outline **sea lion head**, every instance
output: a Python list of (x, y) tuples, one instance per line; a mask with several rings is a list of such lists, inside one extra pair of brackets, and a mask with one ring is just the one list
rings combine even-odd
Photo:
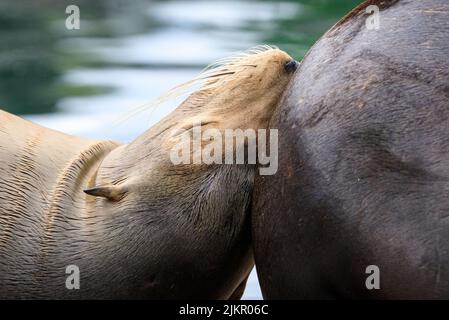
[[(152, 104), (157, 105), (166, 100), (182, 95), (188, 90), (193, 91), (183, 103), (165, 118), (139, 137), (127, 147), (127, 157), (120, 160), (122, 167), (135, 167), (149, 168), (148, 161), (158, 158), (159, 166), (164, 160), (168, 162), (173, 149), (187, 133), (191, 135), (194, 128), (199, 126), (203, 132), (208, 129), (220, 130), (223, 134), (226, 129), (255, 130), (268, 128), (268, 123), (298, 65), (296, 61), (285, 52), (273, 46), (262, 45), (217, 61), (209, 66), (195, 78), (170, 90)], [(99, 195), (104, 195), (103, 190), (96, 188), (92, 191)], [(106, 188), (106, 193), (113, 193), (117, 199), (117, 191), (112, 192), (110, 188)], [(242, 147), (236, 144), (236, 148)]]
[[(115, 228), (123, 222), (132, 233), (123, 235), (121, 240), (131, 242), (136, 256), (146, 258), (136, 260), (144, 278), (154, 274), (161, 281), (151, 289), (149, 294), (166, 293), (173, 282), (180, 294), (188, 292), (193, 285), (186, 280), (193, 277), (218, 280), (213, 284), (209, 279), (196, 284), (198, 290), (209, 292), (208, 297), (228, 298), (244, 280), (253, 266), (250, 244), (249, 213), (256, 165), (247, 162), (240, 164), (208, 164), (201, 161), (202, 151), (195, 150), (195, 143), (190, 138), (195, 137), (195, 130), (215, 129), (220, 137), (228, 129), (253, 130), (257, 135), (258, 130), (268, 128), (268, 122), (291, 78), (297, 64), (288, 54), (274, 47), (263, 46), (222, 60), (208, 68), (197, 77), (167, 93), (165, 97), (172, 97), (192, 86), (200, 85), (182, 104), (165, 118), (131, 143), (115, 149), (105, 158), (90, 182), (86, 193), (98, 199), (89, 203), (91, 212), (103, 212), (104, 216), (115, 220), (107, 223)], [(188, 163), (175, 164), (171, 156), (173, 148), (185, 146), (189, 154)], [(232, 144), (233, 151), (241, 150), (252, 137)], [(221, 158), (226, 151), (219, 142), (215, 151)], [(210, 142), (200, 139), (199, 143), (202, 147)], [(180, 270), (184, 270), (185, 276), (180, 276)], [(230, 140), (234, 143), (234, 136), (224, 142)]]

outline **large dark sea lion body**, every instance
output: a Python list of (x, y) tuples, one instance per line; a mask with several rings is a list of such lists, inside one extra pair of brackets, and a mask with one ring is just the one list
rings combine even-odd
[[(84, 298), (219, 299), (240, 298), (248, 275), (254, 265), (250, 242), (249, 209), (256, 166), (248, 164), (236, 165), (172, 164), (170, 151), (191, 133), (192, 126), (201, 122), (201, 129), (267, 129), (269, 119), (292, 75), (292, 60), (285, 52), (269, 47), (260, 47), (230, 59), (223, 64), (208, 70), (199, 77), (206, 82), (173, 112), (130, 144), (122, 145), (113, 142), (84, 140), (41, 127), (0, 110), (0, 298)], [(68, 290), (66, 285), (69, 275), (65, 273), (68, 266), (78, 266), (80, 274), (80, 288)], [(245, 142), (235, 143), (235, 149), (243, 148)]]
[[(449, 2), (445, 0), (403, 1), (369, 1), (359, 7), (341, 21), (319, 40), (304, 59), (271, 122), (271, 127), (279, 129), (279, 172), (275, 175), (256, 178), (253, 208), (253, 233), (256, 265), (264, 297), (272, 299), (353, 298), (449, 298)], [(364, 12), (369, 5), (377, 5), (380, 10), (380, 30), (368, 30), (365, 23), (369, 15)], [(365, 282), (372, 272), (366, 273), (366, 267), (376, 265), (380, 272), (380, 289), (368, 290)]]

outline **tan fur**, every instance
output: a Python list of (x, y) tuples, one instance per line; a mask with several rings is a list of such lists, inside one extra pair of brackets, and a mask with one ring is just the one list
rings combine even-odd
[[(221, 299), (231, 297), (235, 290), (242, 291), (240, 284), (244, 282), (253, 265), (247, 219), (255, 168), (248, 165), (173, 165), (169, 159), (170, 148), (178, 141), (176, 131), (191, 126), (193, 120), (199, 120), (208, 128), (229, 129), (266, 128), (270, 117), (291, 75), (286, 73), (283, 66), (292, 59), (285, 53), (272, 47), (264, 47), (227, 60), (201, 74), (202, 86), (173, 112), (130, 144), (122, 145), (113, 142), (84, 140), (41, 127), (4, 112), (0, 112), (0, 277), (0, 297), (67, 298), (201, 298)], [(83, 281), (81, 290), (71, 291), (65, 289), (65, 267), (72, 264), (79, 265)]]

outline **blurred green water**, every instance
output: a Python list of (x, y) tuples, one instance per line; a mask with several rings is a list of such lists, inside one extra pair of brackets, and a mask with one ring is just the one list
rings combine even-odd
[[(70, 70), (82, 68), (93, 68), (104, 69), (116, 67), (117, 62), (106, 61), (100, 56), (64, 50), (63, 41), (70, 38), (117, 38), (138, 34), (149, 33), (171, 27), (161, 19), (149, 19), (145, 13), (152, 2), (143, 0), (135, 1), (109, 0), (90, 1), (86, 0), (27, 0), (23, 1), (3, 0), (0, 4), (0, 108), (16, 114), (48, 113), (57, 111), (57, 102), (64, 97), (102, 94), (114, 89), (100, 85), (75, 85), (62, 81), (63, 76)], [(268, 26), (266, 22), (254, 21), (234, 27), (230, 26), (223, 27), (224, 31), (233, 32), (238, 40), (238, 34), (248, 31), (258, 34), (259, 43), (267, 43), (276, 45), (290, 53), (299, 60), (317, 39), (347, 12), (361, 2), (361, 0), (298, 0), (289, 2), (298, 4), (301, 9), (291, 17), (273, 20)], [(63, 27), (66, 16), (65, 7), (71, 4), (80, 6), (82, 26), (81, 30), (68, 31)], [(159, 66), (152, 64), (136, 64), (132, 62), (121, 61), (120, 66), (135, 68), (154, 68)], [(271, 1), (256, 1), (256, 5), (261, 5)], [(159, 67), (184, 67), (176, 64), (169, 65)], [(234, 3), (230, 2), (226, 5), (232, 7)], [(204, 25), (205, 30), (210, 26)], [(185, 1), (184, 6), (189, 8)]]

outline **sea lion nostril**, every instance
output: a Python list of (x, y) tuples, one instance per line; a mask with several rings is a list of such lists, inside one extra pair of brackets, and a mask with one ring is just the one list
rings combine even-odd
[(292, 73), (293, 72), (297, 69), (298, 65), (298, 62), (294, 60), (292, 60), (288, 61), (288, 62), (284, 64), (284, 68), (288, 73)]

